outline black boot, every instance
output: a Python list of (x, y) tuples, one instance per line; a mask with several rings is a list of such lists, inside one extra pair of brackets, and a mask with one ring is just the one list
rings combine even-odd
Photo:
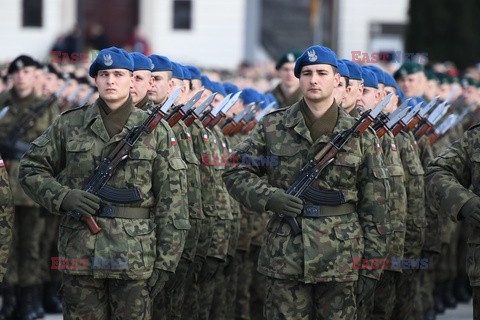
[(424, 320), (435, 320), (436, 318), (436, 313), (434, 309), (432, 308), (428, 309), (427, 309), (424, 315)]
[(459, 303), (467, 303), (471, 300), (471, 295), (468, 289), (467, 284), (468, 286), (468, 277), (466, 280), (464, 276), (460, 276), (455, 279), (454, 286), (454, 295), (456, 299)]
[(457, 301), (453, 294), (454, 279), (451, 280), (447, 280), (447, 281), (443, 283), (442, 299), (445, 307), (448, 308), (456, 308), (457, 304)]
[(33, 298), (33, 307), (35, 314), (36, 312), (37, 319), (42, 319), (45, 315), (45, 311), (43, 305), (43, 298), (42, 300), (43, 294), (43, 286), (44, 285), (41, 284), (33, 286), (34, 293)]
[(35, 312), (33, 302), (34, 304), (34, 286), (29, 286), (25, 287), (21, 287), (19, 294), (20, 294), (19, 298), (17, 318), (20, 320), (33, 320), (37, 318), (37, 316)]
[(47, 313), (61, 314), (62, 312), (62, 304), (59, 296), (57, 295), (58, 285), (54, 283), (45, 283), (43, 286), (43, 305)]
[(0, 312), (0, 320), (7, 320), (12, 318), (16, 309), (17, 301), (14, 288), (3, 288), (3, 304), (2, 308)]
[(441, 295), (442, 286), (440, 284), (436, 284), (436, 285), (433, 292), (434, 304), (434, 308), (437, 314), (442, 314), (444, 313), (446, 308), (445, 309)]

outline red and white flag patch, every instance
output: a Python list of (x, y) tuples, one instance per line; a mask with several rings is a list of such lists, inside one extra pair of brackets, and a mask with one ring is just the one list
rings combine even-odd
[(176, 139), (173, 137), (171, 137), (171, 145), (173, 146), (177, 144)]
[(391, 150), (393, 151), (397, 151), (397, 147), (396, 147), (395, 143), (391, 143)]
[(1, 159), (0, 160), (0, 167), (4, 167), (5, 165), (4, 161)]
[(208, 135), (206, 134), (203, 135), (203, 140), (204, 142), (208, 142), (209, 140)]
[(381, 149), (380, 144), (378, 143), (376, 143), (376, 151), (380, 151)]
[(227, 148), (226, 144), (223, 142), (222, 143), (223, 149), (226, 150)]
[(187, 132), (187, 139), (190, 140), (191, 140), (191, 136), (190, 133)]

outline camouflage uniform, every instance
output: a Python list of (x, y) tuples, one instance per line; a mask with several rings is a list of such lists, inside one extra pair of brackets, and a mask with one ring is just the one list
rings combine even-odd
[[(351, 265), (351, 257), (362, 257), (366, 259), (384, 258), (387, 248), (387, 235), (391, 230), (385, 214), (387, 209), (389, 194), (388, 172), (381, 153), (376, 148), (376, 136), (367, 130), (362, 136), (353, 138), (346, 143), (329, 166), (325, 168), (313, 185), (316, 189), (341, 191), (347, 203), (342, 206), (325, 207), (321, 204), (322, 212), (319, 218), (298, 217), (297, 221), (303, 230), (301, 235), (293, 237), (290, 227), (275, 216), (268, 222), (260, 255), (258, 270), (268, 276), (265, 315), (267, 319), (284, 319), (337, 318), (354, 319), (356, 307), (354, 287), (360, 273)], [(334, 113), (336, 119), (331, 123), (317, 123), (326, 131), (314, 142), (300, 110), (303, 99), (291, 107), (272, 112), (264, 117), (245, 141), (236, 147), (232, 155), (247, 154), (254, 156), (279, 156), (279, 166), (241, 166), (229, 168), (224, 175), (224, 180), (231, 194), (248, 208), (262, 212), (271, 194), (279, 188), (286, 189), (294, 180), (305, 163), (333, 138), (332, 131), (336, 133), (353, 125), (354, 119), (334, 103), (329, 111)], [(361, 270), (360, 274), (378, 280), (381, 270)], [(268, 183), (259, 177), (268, 176)], [(349, 203), (354, 205), (351, 212)]]
[[(20, 287), (17, 296), (19, 300), (19, 309), (21, 313), (31, 312), (35, 306), (40, 304), (39, 293), (45, 270), (51, 266), (46, 259), (42, 256), (41, 243), (43, 232), (45, 228), (45, 215), (40, 206), (27, 196), (22, 189), (18, 180), (19, 170), (19, 159), (8, 159), (4, 154), (8, 167), (9, 179), (14, 201), (16, 214), (14, 223), (13, 238), (4, 284), (4, 303), (2, 309), (2, 315), (8, 315), (8, 306), (14, 306), (15, 302), (13, 293), (14, 287)], [(37, 96), (34, 92), (23, 98), (17, 96), (15, 88), (0, 94), (0, 110), (9, 106), (8, 110), (0, 121), (0, 141), (5, 142), (14, 131), (17, 124), (21, 124), (23, 119), (45, 100), (41, 97)], [(23, 133), (17, 137), (19, 142), (29, 143), (39, 136), (54, 120), (58, 113), (56, 105), (42, 110), (32, 123), (25, 125)], [(38, 308), (39, 314), (43, 311)]]
[[(228, 258), (232, 227), (234, 220), (230, 202), (230, 196), (227, 191), (222, 179), (222, 174), (225, 169), (225, 165), (221, 163), (218, 165), (214, 165), (215, 178), (216, 184), (216, 206), (218, 214), (212, 239), (209, 250), (208, 256), (222, 260), (212, 280), (203, 284), (205, 289), (200, 303), (201, 305), (199, 318), (202, 319), (225, 319), (226, 295), (225, 289), (226, 282), (224, 270), (224, 266)], [(211, 129), (213, 147), (212, 149), (214, 158), (219, 159), (226, 159), (229, 155), (226, 139), (218, 125)]]
[[(405, 175), (405, 183), (407, 198), (407, 211), (405, 223), (406, 231), (404, 246), (404, 253), (403, 257), (406, 259), (420, 259), (424, 243), (426, 222), (425, 217), (425, 201), (424, 178), (424, 170), (417, 151), (416, 142), (413, 134), (401, 131), (396, 137), (396, 141), (400, 151), (400, 155)], [(397, 298), (392, 315), (392, 319), (409, 319), (413, 313), (413, 307), (417, 292), (416, 286), (418, 282), (419, 270), (411, 269), (404, 269), (398, 279), (395, 290)]]
[(2, 281), (7, 269), (7, 265), (10, 247), (12, 243), (12, 234), (14, 215), (14, 209), (13, 198), (9, 183), (7, 171), (6, 171), (4, 162), (0, 156), (0, 222), (0, 235), (1, 239), (0, 248), (0, 284)]
[(192, 137), (189, 129), (181, 119), (172, 129), (178, 140), (183, 159), (187, 165), (187, 180), (188, 184), (187, 191), (189, 214), (189, 219), (191, 227), (187, 235), (180, 264), (183, 268), (177, 268), (175, 274), (167, 283), (164, 290), (155, 298), (154, 302), (153, 319), (181, 319), (182, 307), (184, 296), (184, 280), (190, 277), (193, 272), (193, 262), (195, 257), (195, 253), (201, 230), (202, 222), (205, 218), (202, 210), (200, 176), (199, 166), (200, 162), (194, 152)]
[[(133, 318), (150, 317), (151, 301), (148, 295), (147, 281), (154, 268), (173, 273), (180, 259), (189, 225), (186, 198), (186, 166), (182, 159), (172, 131), (163, 121), (151, 134), (141, 136), (131, 151), (126, 161), (118, 167), (107, 184), (117, 188), (137, 188), (142, 199), (132, 204), (117, 204), (104, 200), (105, 204), (114, 206), (117, 218), (94, 217), (98, 224), (103, 230), (94, 236), (84, 224), (62, 213), (58, 244), (60, 260), (69, 263), (71, 267), (61, 270), (64, 274), (62, 289), (65, 317), (82, 318), (99, 319), (121, 317), (127, 314)], [(93, 104), (64, 112), (47, 131), (33, 142), (33, 147), (21, 161), (20, 178), (23, 188), (33, 199), (53, 213), (59, 214), (63, 199), (71, 189), (82, 189), (93, 173), (98, 163), (112, 151), (128, 130), (143, 122), (146, 117), (145, 112), (133, 107), (126, 123), (121, 132), (110, 138), (100, 114), (99, 100)], [(127, 262), (117, 268), (89, 263), (85, 267), (71, 265), (79, 261), (90, 262), (92, 258), (113, 260), (94, 260), (99, 261)], [(119, 307), (118, 298), (121, 297), (123, 306)]]
[[(217, 213), (215, 204), (216, 192), (216, 182), (214, 178), (214, 167), (201, 163), (199, 170), (200, 174), (201, 196), (202, 210), (206, 218), (202, 222), (202, 226), (197, 245), (195, 254), (192, 274), (186, 281), (185, 289), (184, 306), (182, 316), (183, 319), (197, 319), (199, 311), (199, 299), (202, 294), (201, 289), (201, 284), (197, 281), (206, 258), (212, 238)], [(196, 119), (189, 128), (191, 132), (194, 150), (195, 154), (198, 159), (202, 159), (202, 155), (212, 155), (212, 145), (210, 141), (210, 132), (207, 131), (200, 120)]]
[[(403, 258), (405, 234), (405, 223), (407, 202), (407, 198), (405, 184), (405, 175), (400, 156), (400, 151), (397, 146), (394, 136), (389, 132), (382, 137), (381, 141), (386, 163), (391, 177), (390, 181), (391, 191), (389, 210), (389, 215), (392, 227), (392, 236), (388, 252), (385, 258), (389, 260), (386, 271), (384, 270), (376, 287), (374, 296), (365, 301), (366, 308), (363, 314), (365, 318), (380, 319), (389, 319), (395, 302), (395, 291), (391, 289), (394, 288), (400, 269), (391, 269), (391, 264), (392, 258)], [(370, 299), (371, 305), (367, 306)]]
[[(452, 145), (442, 152), (432, 161), (427, 169), (426, 179), (427, 185), (427, 195), (431, 200), (431, 204), (440, 214), (448, 216), (455, 221), (457, 221), (460, 210), (467, 201), (479, 194), (479, 159), (477, 147), (480, 135), (479, 126), (474, 126), (466, 131), (460, 140), (455, 141)], [(468, 240), (467, 263), (467, 272), (473, 289), (474, 319), (480, 319), (480, 300), (478, 296), (480, 283), (480, 277), (478, 257), (478, 253), (480, 241), (478, 227), (475, 226)]]

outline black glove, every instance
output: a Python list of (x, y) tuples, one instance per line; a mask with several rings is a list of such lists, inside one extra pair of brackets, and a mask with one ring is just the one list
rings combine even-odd
[(476, 226), (480, 226), (480, 197), (476, 196), (466, 202), (463, 206), (460, 211), (460, 215), (465, 218), (465, 220), (471, 223)]
[(211, 257), (207, 257), (205, 262), (199, 275), (198, 282), (200, 283), (207, 282), (214, 278), (215, 275), (218, 270), (220, 265), (223, 261), (220, 259)]
[(155, 267), (151, 276), (148, 281), (148, 285), (150, 290), (150, 296), (153, 300), (161, 291), (165, 285), (166, 282), (168, 281), (170, 272), (169, 272), (156, 268)]
[(100, 207), (101, 198), (100, 198), (88, 192), (78, 189), (71, 189), (64, 198), (61, 204), (60, 209), (67, 212), (70, 211), (75, 211), (79, 213), (89, 219)]
[(187, 274), (189, 269), (191, 265), (191, 262), (185, 259), (181, 258), (177, 267), (175, 270), (175, 273), (171, 278), (166, 284), (165, 286), (165, 290), (169, 293), (171, 293), (184, 285)]
[(360, 275), (357, 281), (356, 292), (356, 300), (357, 306), (359, 305), (364, 298), (369, 296), (373, 294), (377, 283), (377, 280), (375, 279)]
[(301, 213), (303, 209), (303, 201), (299, 198), (292, 195), (287, 194), (283, 189), (278, 189), (271, 195), (266, 204), (266, 209), (274, 212), (278, 214), (287, 216), (291, 217), (295, 217)]

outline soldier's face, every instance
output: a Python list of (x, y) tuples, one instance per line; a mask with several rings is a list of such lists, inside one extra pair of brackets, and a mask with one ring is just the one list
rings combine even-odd
[(345, 98), (347, 94), (347, 90), (350, 91), (351, 89), (349, 85), (347, 88), (346, 82), (346, 78), (344, 77), (340, 77), (340, 80), (338, 86), (334, 88), (334, 97), (337, 103), (337, 104), (341, 105), (345, 102)]
[(278, 73), (282, 83), (287, 86), (298, 86), (298, 79), (295, 77), (294, 72), (295, 62), (286, 62), (279, 68)]
[(376, 88), (370, 87), (364, 87), (363, 93), (361, 97), (357, 102), (357, 107), (364, 112), (367, 110), (371, 110), (372, 109), (378, 104), (380, 96), (380, 92)]
[(398, 84), (400, 88), (404, 93), (406, 97), (410, 97), (415, 96), (418, 90), (418, 87), (422, 86), (421, 85), (421, 77), (420, 73), (416, 73), (407, 75), (403, 77), (402, 77), (398, 80)]
[(70, 79), (67, 87), (63, 93), (62, 95), (65, 99), (66, 98), (72, 94), (73, 93), (74, 93), (78, 86), (78, 82), (76, 80), (72, 79)]
[(358, 99), (356, 98), (361, 96), (363, 92), (363, 86), (359, 80), (354, 79), (350, 79), (349, 82), (343, 104), (341, 105), (349, 112), (354, 109), (357, 100)]
[(303, 67), (300, 73), (300, 87), (306, 101), (315, 103), (334, 98), (333, 97), (333, 93), (334, 87), (338, 86), (340, 79), (340, 75), (336, 73), (331, 65), (325, 64), (317, 64), (313, 65), (308, 65)]
[(112, 69), (108, 70), (100, 70), (95, 78), (95, 82), (98, 88), (99, 96), (108, 104), (115, 104), (127, 99), (130, 93), (130, 88), (134, 78), (131, 71), (124, 69)]
[(58, 79), (57, 75), (52, 73), (48, 73), (45, 77), (45, 81), (43, 83), (42, 89), (42, 93), (45, 95), (49, 95), (57, 91), (58, 87)]
[(133, 103), (136, 104), (142, 100), (146, 96), (148, 91), (152, 86), (154, 81), (153, 80), (151, 71), (145, 70), (138, 70), (133, 72), (134, 78), (134, 82), (133, 80), (132, 85), (130, 88), (130, 93), (132, 97)]
[(25, 91), (33, 89), (34, 84), (35, 80), (35, 72), (36, 68), (32, 66), (27, 66), (13, 73), (12, 79), (13, 81), (13, 85), (16, 90)]
[(153, 82), (151, 89), (147, 91), (150, 99), (156, 104), (160, 104), (160, 103), (164, 102), (169, 93), (169, 83), (171, 79), (171, 71), (156, 71), (152, 72)]

